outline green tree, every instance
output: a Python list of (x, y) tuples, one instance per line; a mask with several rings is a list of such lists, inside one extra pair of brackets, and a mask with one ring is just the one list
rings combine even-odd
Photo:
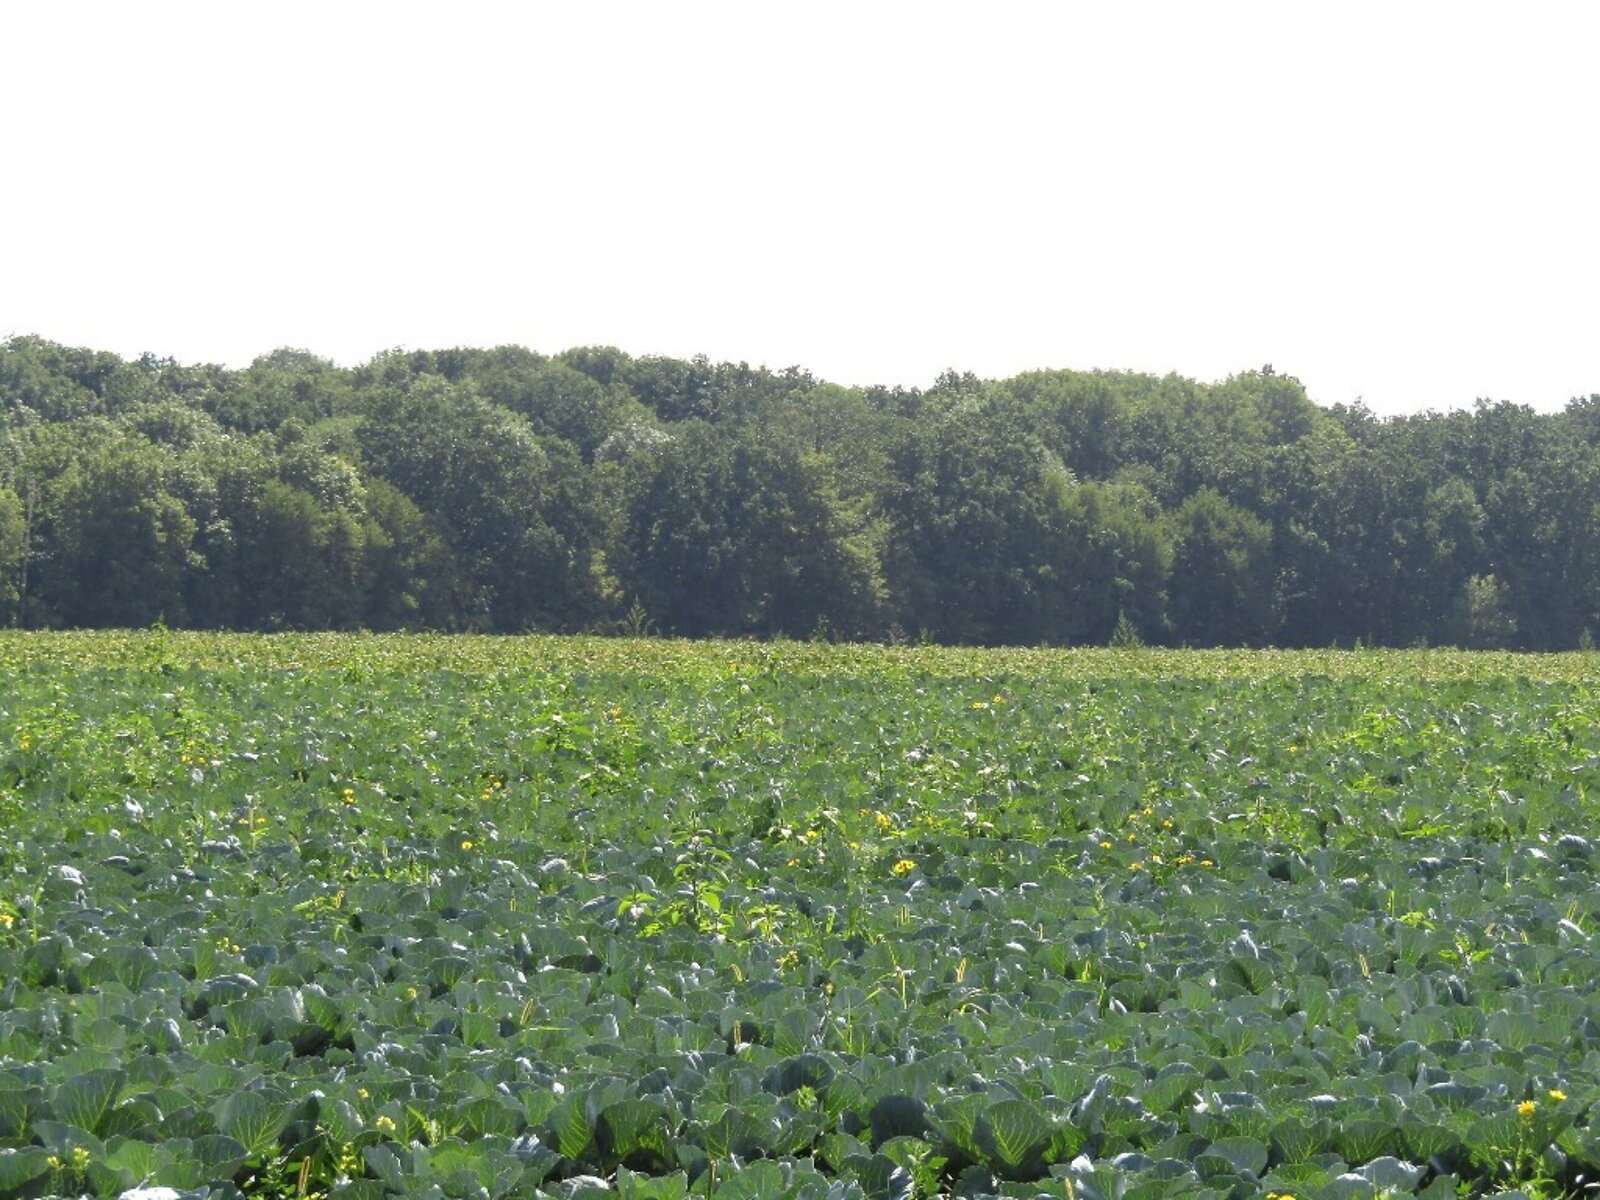
[(1273, 569), (1270, 526), (1224, 499), (1208, 487), (1194, 494), (1172, 516), (1172, 564), (1168, 584), (1168, 612), (1173, 637), (1181, 643), (1197, 646), (1247, 646), (1267, 644), (1277, 630), (1278, 608)]
[(1050, 609), (1059, 602), (1059, 576), (1048, 549), (1052, 523), (1073, 480), (1061, 463), (1007, 411), (976, 395), (949, 406), (943, 417), (910, 429), (891, 452), (892, 485), (883, 502), (888, 525), (884, 570), (895, 619), (907, 629), (925, 630), (936, 640), (976, 644), (1033, 643), (1047, 636)]
[(629, 459), (620, 485), (622, 521), (612, 555), (623, 596), (637, 599), (661, 631), (686, 636), (745, 634), (804, 636), (824, 620), (837, 631), (857, 632), (872, 621), (874, 602), (870, 561), (848, 539), (818, 463), (749, 429), (722, 432), (696, 422), (676, 427), (670, 440)]
[(514, 372), (504, 369), (487, 378), (475, 376), (474, 381), (488, 399), (527, 418), (536, 431), (545, 436), (559, 438), (574, 446), (585, 462), (592, 462), (598, 449), (611, 435), (634, 422), (656, 423), (651, 411), (618, 386), (605, 387), (584, 373), (557, 361), (526, 365)]
[(1031, 428), (1078, 478), (1097, 481), (1110, 479), (1130, 458), (1131, 404), (1122, 393), (1115, 375), (1100, 372), (1042, 371), (1022, 374), (1006, 382), (1004, 388), (1022, 404)]
[(26, 502), (11, 487), (0, 487), (0, 621), (7, 625), (15, 625), (21, 621), (22, 570), (23, 557), (28, 548), (28, 528)]
[(351, 385), (349, 373), (340, 370), (330, 361), (303, 350), (280, 348), (260, 357), (205, 398), (205, 406), (224, 427), (244, 432), (274, 431), (291, 419), (307, 426), (350, 409)]
[(1053, 589), (1044, 638), (1056, 643), (1106, 645), (1120, 625), (1146, 643), (1166, 639), (1166, 582), (1172, 554), (1163, 513), (1152, 495), (1138, 483), (1082, 483), (1065, 493), (1047, 541)]
[(453, 385), (436, 376), (425, 375), (403, 385), (379, 387), (371, 397), (360, 438), (371, 470), (411, 499), (447, 539), (459, 571), (457, 623), (465, 627), (508, 632), (578, 626), (597, 613), (602, 582), (598, 555), (600, 527), (593, 483), (573, 448), (557, 441), (541, 441), (526, 420), (483, 399), (468, 385)]
[(179, 625), (186, 619), (184, 600), (196, 525), (182, 502), (167, 489), (171, 463), (156, 447), (109, 432), (97, 434), (86, 431), (75, 456), (63, 471), (48, 482), (42, 507), (42, 539), (48, 547), (39, 564), (39, 593), (47, 609), (62, 623), (73, 627), (145, 626), (160, 618)]
[(367, 525), (365, 531), (367, 593), (363, 619), (364, 626), (381, 631), (412, 629), (449, 629), (457, 626), (456, 567), (451, 550), (435, 524), (414, 502), (387, 481), (376, 477), (366, 484)]

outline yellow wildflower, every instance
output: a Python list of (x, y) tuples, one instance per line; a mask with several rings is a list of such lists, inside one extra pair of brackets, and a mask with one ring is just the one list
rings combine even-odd
[(1550, 1089), (1547, 1094), (1550, 1099), (1558, 1103), (1564, 1101), (1568, 1098), (1565, 1092), (1559, 1089)]
[(474, 847), (474, 842), (469, 839), (463, 839), (460, 844), (461, 849), (464, 851), (471, 851)]
[(1100, 843), (1100, 848), (1107, 850), (1112, 849), (1114, 844), (1109, 840), (1102, 840)]
[(395, 1122), (392, 1117), (385, 1114), (378, 1116), (375, 1122), (375, 1128), (381, 1133), (392, 1135), (398, 1130)]
[(897, 876), (905, 876), (915, 869), (917, 865), (914, 860), (907, 858), (901, 858), (893, 864), (891, 869), (893, 874)]
[(1532, 1100), (1525, 1100), (1517, 1105), (1517, 1111), (1518, 1115), (1526, 1117), (1534, 1114), (1538, 1108), (1537, 1102)]

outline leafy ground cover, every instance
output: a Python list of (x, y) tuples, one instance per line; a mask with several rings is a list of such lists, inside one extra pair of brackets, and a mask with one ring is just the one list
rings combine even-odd
[(539, 639), (249, 638), (154, 634), (0, 637), (0, 1198), (168, 1188), (197, 1195), (778, 1197), (1065, 1196), (1075, 1200), (1581, 1193), (1600, 1175), (1600, 892), (1595, 889), (1600, 710), (1593, 658), (1370, 653), (1005, 652)]

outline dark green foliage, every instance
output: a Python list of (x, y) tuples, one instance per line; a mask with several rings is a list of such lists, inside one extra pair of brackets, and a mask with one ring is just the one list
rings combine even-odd
[(562, 442), (542, 442), (523, 418), (489, 403), (467, 387), (446, 383), (436, 376), (421, 376), (415, 383), (383, 390), (374, 396), (362, 428), (362, 449), (374, 473), (394, 486), (442, 529), (458, 569), (457, 588), (465, 594), (464, 624), (501, 632), (577, 623), (591, 607), (597, 585), (594, 572), (598, 523), (590, 482), (573, 450)]
[(1168, 611), (1173, 637), (1181, 643), (1202, 646), (1239, 646), (1268, 644), (1273, 638), (1277, 624), (1277, 601), (1271, 557), (1271, 532), (1266, 523), (1238, 508), (1207, 487), (1191, 495), (1172, 516), (1172, 562), (1168, 582)]
[(1061, 574), (1052, 554), (1051, 533), (1072, 481), (1065, 469), (1038, 440), (979, 395), (971, 394), (953, 400), (949, 413), (909, 428), (892, 453), (892, 482), (883, 504), (888, 521), (885, 572), (894, 610), (907, 627), (927, 630), (936, 640), (972, 644), (1040, 641), (1060, 603)]
[(699, 424), (680, 426), (665, 444), (629, 459), (621, 486), (621, 529), (611, 558), (623, 594), (636, 598), (662, 632), (693, 637), (732, 631), (805, 636), (823, 619), (834, 629), (852, 632), (867, 628), (872, 617), (870, 569), (855, 551), (830, 500), (821, 466), (788, 447), (746, 430), (723, 433)]
[(1318, 408), (1295, 379), (1264, 367), (1214, 384), (1117, 372), (1036, 371), (993, 382), (950, 370), (927, 389), (837, 387), (803, 372), (576, 347), (551, 358), (518, 346), (392, 352), (347, 369), (300, 350), (278, 349), (240, 370), (119, 356), (20, 336), (0, 344), (0, 622), (28, 626), (186, 625), (201, 628), (486, 630), (642, 628), (684, 634), (1105, 645), (1120, 626), (1147, 644), (1234, 645), (1450, 644), (1542, 650), (1591, 646), (1600, 624), (1600, 399), (1576, 400), (1559, 415), (1485, 401), (1466, 411), (1379, 420), (1361, 406)]

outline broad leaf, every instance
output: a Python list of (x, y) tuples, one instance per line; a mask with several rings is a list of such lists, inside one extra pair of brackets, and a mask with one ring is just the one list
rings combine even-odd
[(60, 1085), (51, 1101), (51, 1111), (55, 1120), (98, 1134), (102, 1128), (105, 1117), (127, 1077), (123, 1071), (95, 1070), (76, 1076)]
[(1002, 1100), (989, 1106), (979, 1117), (974, 1132), (975, 1140), (989, 1167), (1004, 1178), (1022, 1180), (1035, 1178), (1044, 1171), (1046, 1154), (1054, 1139), (1055, 1127), (1032, 1103), (1022, 1100)]
[(0, 1194), (16, 1194), (28, 1183), (47, 1174), (51, 1169), (49, 1163), (50, 1153), (41, 1147), (30, 1146), (21, 1148), (0, 1148)]
[(654, 1101), (635, 1099), (611, 1104), (600, 1112), (595, 1129), (597, 1141), (601, 1153), (614, 1161), (626, 1163), (637, 1169), (659, 1172), (670, 1164), (670, 1133), (667, 1109)]
[(261, 1092), (248, 1090), (235, 1093), (224, 1100), (217, 1109), (217, 1124), (220, 1131), (243, 1145), (252, 1157), (266, 1157), (275, 1149), (278, 1136), (283, 1128), (287, 1114), (284, 1103)]

